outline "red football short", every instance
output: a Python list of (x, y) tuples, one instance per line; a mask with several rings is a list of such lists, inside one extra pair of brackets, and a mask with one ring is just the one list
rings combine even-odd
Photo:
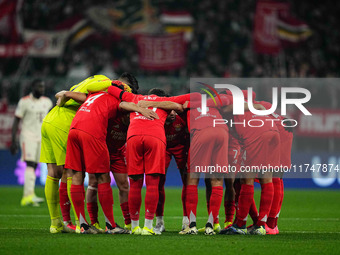
[(281, 131), (280, 134), (280, 163), (283, 167), (287, 167), (290, 168), (291, 166), (291, 153), (293, 138), (293, 133), (286, 131)]
[(200, 130), (196, 130), (193, 135), (191, 139), (190, 154), (190, 173), (208, 173), (212, 170), (216, 173), (227, 173), (226, 169), (228, 168), (228, 137), (229, 135), (227, 130), (223, 128), (217, 127), (210, 127)]
[(165, 174), (165, 157), (166, 145), (159, 139), (152, 136), (142, 135), (140, 136), (133, 136), (128, 139), (127, 143), (126, 154), (128, 173), (128, 175), (153, 174), (157, 173), (161, 174)]
[(71, 169), (77, 171), (85, 171), (92, 174), (99, 173), (108, 173), (110, 170), (109, 158), (109, 154), (106, 143), (105, 141), (101, 141), (97, 139), (89, 134), (80, 130), (74, 129), (70, 129), (68, 137), (66, 155), (65, 168)]
[(169, 166), (172, 156), (175, 158), (178, 169), (185, 169), (188, 155), (187, 156), (188, 152), (187, 146), (180, 144), (179, 144), (176, 146), (171, 148), (167, 148), (166, 151), (165, 166), (166, 170)]
[(111, 151), (110, 156), (110, 168), (111, 172), (116, 173), (127, 174), (126, 157), (125, 159), (126, 152), (126, 148), (124, 144), (123, 148), (122, 148), (116, 152), (112, 153)]
[(272, 167), (280, 165), (280, 137), (279, 132), (275, 131), (266, 131), (259, 136), (249, 144), (245, 144), (246, 158), (245, 162), (245, 166), (255, 166), (261, 168), (261, 166), (272, 166)]

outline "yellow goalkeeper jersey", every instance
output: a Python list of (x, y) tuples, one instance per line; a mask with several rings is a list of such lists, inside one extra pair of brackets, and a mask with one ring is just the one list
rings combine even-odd
[[(47, 114), (43, 121), (48, 123), (66, 132), (69, 132), (70, 126), (73, 119), (77, 111), (80, 106), (81, 105), (72, 99), (69, 99), (62, 107), (56, 106)], [(103, 91), (107, 89), (111, 84), (111, 80), (107, 77), (103, 75), (95, 75), (86, 79), (78, 84), (71, 87), (70, 91), (86, 93), (93, 92)]]

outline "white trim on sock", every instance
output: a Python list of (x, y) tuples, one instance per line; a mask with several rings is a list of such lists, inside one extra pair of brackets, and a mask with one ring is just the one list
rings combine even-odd
[(145, 218), (144, 226), (150, 229), (154, 228), (153, 227), (153, 220), (150, 220)]
[(156, 225), (160, 223), (163, 224), (164, 224), (164, 217), (162, 216), (156, 216)]
[(139, 226), (139, 220), (136, 221), (132, 220), (131, 221), (131, 227), (132, 231), (135, 227)]

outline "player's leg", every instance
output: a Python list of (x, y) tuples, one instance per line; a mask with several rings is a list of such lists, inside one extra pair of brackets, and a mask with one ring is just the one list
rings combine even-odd
[[(150, 234), (154, 234), (153, 227), (153, 221), (156, 211), (159, 198), (159, 183), (161, 178), (161, 174), (146, 174), (145, 177), (146, 181), (146, 185), (145, 206), (145, 219), (144, 226), (142, 234), (146, 233), (146, 231), (152, 233)], [(155, 233), (158, 234), (162, 234), (160, 233)]]
[(257, 221), (254, 227), (249, 233), (252, 234), (262, 235), (266, 234), (265, 226), (267, 221), (268, 217), (271, 207), (273, 199), (274, 192), (272, 180), (270, 174), (266, 175), (259, 179), (261, 186), (261, 197), (260, 202), (259, 213)]
[(46, 200), (48, 207), (51, 220), (50, 232), (53, 233), (58, 233), (62, 231), (63, 230), (63, 226), (59, 210), (59, 181), (62, 176), (63, 168), (63, 166), (58, 166), (55, 164), (49, 163), (48, 165), (47, 163), (47, 168), (48, 172), (45, 185), (45, 194)]
[(280, 204), (282, 196), (282, 190), (281, 183), (281, 179), (277, 177), (275, 177), (272, 179), (274, 195), (273, 196), (273, 200), (270, 211), (268, 216), (267, 225), (270, 229), (274, 229), (276, 226), (275, 222), (280, 210)]
[(154, 230), (159, 232), (163, 232), (165, 231), (164, 220), (164, 214), (165, 196), (165, 187), (164, 189), (166, 179), (166, 175), (161, 175), (160, 177), (158, 189), (159, 193), (159, 197), (156, 210), (156, 224)]
[[(261, 185), (261, 195), (258, 219), (254, 229), (249, 233), (252, 234), (262, 235), (266, 234), (266, 224), (272, 205), (274, 194), (274, 189), (272, 179), (272, 170), (267, 172), (261, 173), (257, 176), (259, 176), (259, 181)], [(261, 135), (262, 147), (262, 152), (259, 157), (263, 163), (263, 165), (272, 166), (279, 166), (280, 162), (280, 137), (278, 132), (267, 132)], [(273, 234), (273, 232), (270, 233)]]
[[(205, 227), (205, 234), (207, 235), (211, 235), (215, 234), (214, 224), (217, 224), (214, 222), (218, 221), (219, 212), (223, 196), (223, 179), (221, 175), (219, 179), (217, 176), (215, 176), (211, 178), (211, 194), (210, 198), (209, 203), (208, 221)], [(221, 230), (216, 229), (216, 232), (219, 232)]]
[[(280, 165), (289, 168), (291, 167), (291, 154), (293, 138), (293, 134), (290, 130), (285, 132), (280, 132)], [(284, 193), (283, 172), (283, 171), (279, 174), (278, 178), (280, 178), (280, 180), (281, 192), (279, 192), (281, 195), (279, 205), (278, 213), (275, 218), (273, 226), (274, 224), (274, 229), (277, 235), (279, 232), (277, 222), (280, 214), (283, 201)]]
[(63, 219), (63, 221), (65, 228), (66, 229), (70, 232), (75, 232), (76, 226), (73, 225), (71, 220), (70, 213), (71, 206), (71, 202), (68, 195), (67, 184), (67, 174), (65, 169), (64, 168), (60, 184), (59, 190), (60, 206)]
[(182, 182), (182, 190), (181, 197), (183, 212), (182, 226), (182, 230), (189, 226), (189, 220), (188, 215), (186, 209), (186, 199), (187, 181), (187, 177), (188, 175), (186, 167), (185, 169), (180, 169), (181, 178)]
[(79, 220), (77, 216), (76, 211), (75, 211), (71, 196), (71, 190), (72, 180), (72, 176), (73, 174), (71, 169), (65, 169), (64, 167), (64, 171), (66, 171), (67, 183), (67, 192), (69, 200), (71, 204), (71, 206), (75, 220), (76, 226), (80, 227)]
[(276, 234), (279, 234), (278, 223), (277, 224), (279, 216), (281, 211), (284, 195), (284, 183), (282, 178), (280, 178), (281, 186), (281, 197), (279, 207), (280, 208), (279, 212), (276, 217), (275, 222), (275, 226), (274, 230), (276, 231)]
[(186, 211), (189, 216), (189, 224), (188, 228), (185, 229), (178, 233), (183, 234), (197, 234), (198, 231), (196, 225), (197, 203), (198, 205), (198, 192), (197, 188), (199, 181), (199, 175), (196, 173), (188, 173), (187, 178), (186, 199)]
[(231, 230), (237, 230), (235, 231), (231, 231), (230, 235), (231, 234), (245, 234), (247, 233), (246, 224), (247, 218), (251, 204), (253, 200), (254, 194), (254, 176), (256, 176), (252, 173), (246, 175), (246, 178), (244, 178), (242, 183), (238, 200), (237, 214), (234, 225), (231, 228)]
[(25, 162), (26, 164), (24, 179), (23, 196), (21, 201), (21, 205), (24, 206), (28, 205), (39, 206), (39, 203), (45, 201), (41, 198), (36, 197), (34, 189), (35, 189), (35, 183), (36, 179), (35, 170), (37, 166), (37, 162), (39, 162), (40, 152), (40, 142), (34, 141), (26, 137), (21, 136), (20, 138), (21, 156), (21, 160)]
[(160, 232), (156, 233), (152, 227), (153, 221), (157, 206), (159, 198), (159, 184), (161, 176), (165, 175), (165, 160), (166, 146), (164, 142), (159, 139), (149, 136), (143, 136), (142, 138), (144, 142), (143, 155), (144, 158), (143, 161), (145, 173), (146, 183), (145, 208), (145, 218), (144, 227), (141, 234), (144, 235), (158, 235), (162, 233)]
[(35, 197), (35, 191), (34, 193), (36, 179), (35, 170), (37, 166), (37, 163), (30, 161), (25, 161), (26, 165), (24, 177), (24, 181), (23, 196), (21, 201), (21, 205), (24, 206), (28, 205), (39, 206), (38, 201), (42, 202), (39, 197), (36, 202)]
[(144, 175), (133, 175), (129, 176), (130, 185), (130, 189), (128, 197), (129, 208), (131, 220), (131, 228), (132, 234), (140, 235), (142, 231), (139, 225), (139, 223), (140, 209), (142, 200), (141, 196), (141, 192), (143, 185), (143, 183)]
[[(204, 178), (205, 186), (206, 190), (205, 188), (206, 205), (208, 215), (209, 215), (210, 209), (209, 210), (210, 204), (210, 199), (212, 191), (211, 179), (209, 178)], [(199, 233), (204, 233), (206, 228), (204, 227), (200, 228), (198, 230)], [(218, 217), (217, 219), (217, 224), (218, 222)], [(215, 221), (214, 223), (216, 223)]]
[(129, 230), (131, 230), (131, 219), (129, 211), (129, 205), (128, 201), (129, 191), (129, 186), (127, 173), (119, 173), (113, 172), (113, 175), (119, 191), (119, 198), (121, 210), (124, 218), (125, 228)]
[(131, 234), (137, 235), (141, 234), (142, 230), (139, 225), (139, 221), (141, 202), (141, 191), (143, 186), (144, 172), (144, 161), (143, 163), (144, 155), (144, 140), (139, 136), (133, 136), (127, 140), (126, 151), (126, 155), (128, 175), (129, 176), (130, 188), (128, 196), (129, 211), (131, 219)]
[(85, 172), (81, 171), (73, 171), (71, 190), (71, 196), (75, 211), (79, 220), (80, 226), (80, 233), (87, 233), (87, 232), (90, 227), (86, 219), (84, 206), (85, 206), (84, 202), (85, 198), (84, 183)]
[(96, 173), (95, 175), (98, 182), (98, 197), (105, 217), (106, 225), (105, 233), (110, 234), (125, 234), (129, 233), (129, 232), (120, 227), (115, 223), (113, 211), (113, 198), (112, 189), (110, 185), (111, 179), (109, 173), (109, 172), (105, 173)]
[(116, 154), (111, 153), (110, 156), (110, 169), (113, 174), (116, 183), (119, 191), (119, 198), (121, 210), (124, 218), (124, 222), (125, 224), (124, 228), (128, 230), (131, 230), (131, 219), (129, 211), (128, 197), (129, 193), (129, 189), (128, 174), (126, 160), (125, 155), (126, 150), (122, 150), (118, 153), (114, 153)]
[(232, 224), (235, 212), (236, 207), (235, 206), (235, 197), (234, 182), (234, 178), (231, 176), (224, 179), (226, 189), (225, 190), (224, 203), (225, 213), (225, 217), (224, 228), (226, 228)]
[(66, 145), (68, 134), (54, 127), (48, 123), (43, 122), (41, 130), (42, 136), (41, 146), (40, 161), (47, 163), (48, 172), (45, 185), (45, 195), (52, 223), (50, 229), (50, 233), (57, 233), (61, 232), (61, 228), (62, 222), (60, 218), (59, 207), (59, 181), (62, 175), (64, 169), (66, 150)]
[(212, 187), (211, 180), (210, 178), (206, 178), (204, 179), (205, 183), (206, 190), (205, 194), (206, 198), (206, 206), (208, 214), (209, 216), (210, 208), (209, 210), (210, 203), (210, 199), (212, 192)]
[(99, 232), (104, 232), (104, 230), (100, 227), (98, 219), (98, 204), (97, 200), (98, 186), (98, 182), (96, 176), (93, 174), (88, 174), (89, 179), (89, 183), (86, 192), (86, 207), (90, 217), (91, 225), (99, 230)]
[[(166, 174), (160, 176), (158, 191), (159, 189), (159, 197), (156, 212), (156, 224), (154, 228), (154, 231), (159, 232), (161, 232), (160, 233), (165, 231), (164, 220), (164, 215), (165, 195), (165, 191), (164, 187), (166, 179)], [(171, 152), (167, 150), (166, 153), (165, 158), (166, 156), (165, 163), (165, 174), (167, 171), (168, 167), (169, 167), (172, 156)]]
[[(174, 156), (175, 160), (181, 176), (182, 184), (182, 192), (181, 197), (183, 212), (182, 226), (182, 230), (189, 226), (189, 220), (188, 216), (186, 212), (186, 193), (187, 179), (188, 147), (184, 145), (179, 144), (173, 148), (168, 148), (167, 151), (167, 155)], [(171, 159), (171, 157), (166, 157), (166, 169), (167, 169), (170, 163)]]

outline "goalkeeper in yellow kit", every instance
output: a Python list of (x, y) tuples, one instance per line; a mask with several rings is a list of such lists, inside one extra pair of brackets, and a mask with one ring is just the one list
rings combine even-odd
[[(96, 75), (88, 78), (78, 84), (73, 86), (70, 90), (72, 92), (79, 92), (79, 100), (69, 99), (62, 107), (56, 106), (47, 114), (43, 121), (41, 131), (42, 137), (40, 162), (48, 163), (47, 164), (48, 173), (45, 186), (45, 194), (51, 220), (50, 233), (69, 232), (75, 232), (75, 227), (71, 221), (69, 212), (70, 210), (70, 186), (72, 182), (72, 173), (67, 173), (67, 169), (64, 168), (66, 153), (66, 148), (68, 135), (71, 123), (77, 111), (81, 104), (87, 98), (82, 98), (86, 93), (106, 90), (111, 84), (111, 80), (103, 75)], [(59, 200), (64, 221), (61, 220), (61, 216), (59, 210)], [(59, 190), (59, 180), (62, 179), (61, 184)], [(77, 216), (75, 221), (78, 221)]]

